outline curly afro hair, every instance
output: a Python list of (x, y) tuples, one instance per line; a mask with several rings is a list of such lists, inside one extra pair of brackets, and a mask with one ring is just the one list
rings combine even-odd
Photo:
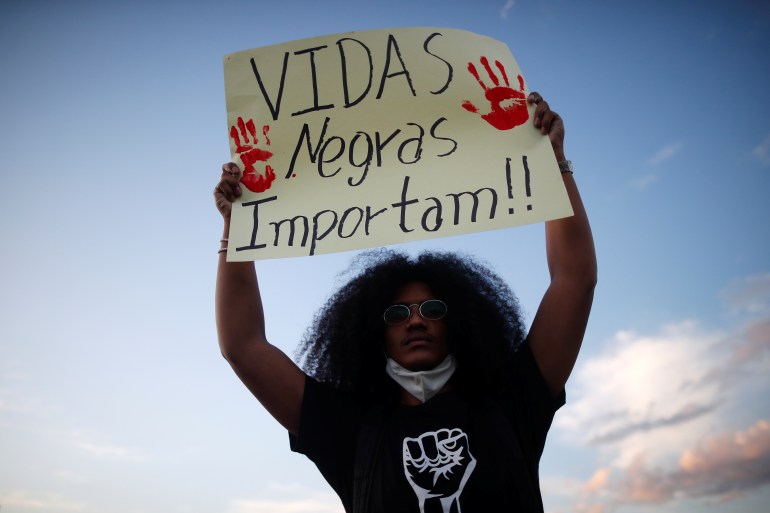
[(307, 374), (321, 382), (362, 397), (380, 396), (393, 398), (396, 388), (385, 372), (384, 335), (386, 327), (381, 314), (390, 305), (398, 290), (408, 282), (422, 282), (428, 285), (436, 297), (449, 305), (446, 320), (450, 340), (458, 365), (453, 381), (458, 390), (470, 393), (483, 389), (488, 391), (498, 389), (493, 378), (501, 373), (495, 372), (515, 351), (524, 338), (524, 329), (518, 300), (505, 282), (487, 267), (470, 257), (451, 253), (424, 252), (414, 257), (388, 249), (380, 249), (363, 253), (354, 259), (346, 274), (350, 279), (327, 300), (326, 304), (317, 312), (298, 349), (297, 354)]

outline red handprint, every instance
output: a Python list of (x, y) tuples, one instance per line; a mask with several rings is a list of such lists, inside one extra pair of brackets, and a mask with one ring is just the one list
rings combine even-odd
[[(486, 57), (482, 56), (480, 60), (495, 87), (489, 88), (480, 78), (477, 70), (473, 63), (468, 63), (468, 70), (476, 79), (484, 91), (486, 99), (490, 102), (491, 110), (488, 114), (481, 114), (481, 117), (498, 130), (508, 130), (525, 123), (529, 117), (524, 90), (524, 82), (522, 76), (518, 74), (519, 90), (510, 87), (508, 77), (502, 64), (496, 60), (495, 64), (503, 78), (505, 86), (500, 85), (500, 81), (490, 66)], [(461, 106), (472, 113), (479, 113), (478, 108), (467, 99)], [(505, 101), (505, 106), (501, 105)]]
[[(230, 136), (235, 142), (236, 150), (244, 166), (243, 174), (240, 180), (246, 188), (253, 192), (263, 192), (270, 188), (276, 176), (274, 170), (269, 164), (265, 165), (264, 174), (259, 174), (253, 165), (257, 162), (265, 162), (273, 156), (272, 152), (254, 147), (258, 142), (255, 125), (252, 118), (246, 124), (240, 116), (237, 121), (237, 126), (232, 126), (230, 130)], [(266, 145), (270, 146), (270, 140), (268, 136), (269, 126), (264, 124), (263, 129)], [(249, 134), (253, 144), (249, 144)], [(241, 145), (241, 136), (244, 140)]]

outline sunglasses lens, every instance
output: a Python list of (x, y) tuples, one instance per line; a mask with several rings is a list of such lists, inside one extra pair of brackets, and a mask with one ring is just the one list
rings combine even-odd
[(410, 310), (407, 306), (403, 305), (393, 305), (385, 310), (384, 315), (384, 321), (389, 325), (396, 325), (401, 323), (408, 319), (410, 315)]
[(432, 320), (437, 320), (442, 318), (446, 315), (447, 311), (447, 307), (445, 303), (439, 300), (428, 300), (420, 305), (420, 313), (424, 318)]

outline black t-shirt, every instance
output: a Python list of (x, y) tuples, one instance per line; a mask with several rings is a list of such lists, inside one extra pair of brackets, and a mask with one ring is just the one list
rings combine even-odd
[(307, 377), (298, 437), (290, 436), (292, 450), (309, 456), (339, 496), (347, 513), (475, 513), (488, 511), (526, 513), (544, 511), (539, 486), (538, 467), (546, 436), (555, 412), (564, 402), (564, 393), (552, 398), (526, 342), (504, 368), (506, 389), (496, 400), (485, 398), (470, 401), (451, 389), (418, 406), (395, 405), (388, 408), (358, 403), (348, 396)]

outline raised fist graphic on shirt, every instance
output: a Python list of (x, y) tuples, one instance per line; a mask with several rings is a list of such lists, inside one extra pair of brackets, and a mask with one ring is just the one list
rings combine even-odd
[(429, 499), (436, 499), (440, 501), (442, 512), (449, 513), (452, 509), (452, 505), (456, 504), (454, 511), (460, 512), (459, 498), (468, 479), (475, 468), (476, 460), (470, 452), (467, 435), (460, 429), (441, 429), (434, 432), (427, 432), (416, 438), (403, 438), (403, 459), (405, 475), (417, 496), (421, 513), (425, 513), (425, 502)]

